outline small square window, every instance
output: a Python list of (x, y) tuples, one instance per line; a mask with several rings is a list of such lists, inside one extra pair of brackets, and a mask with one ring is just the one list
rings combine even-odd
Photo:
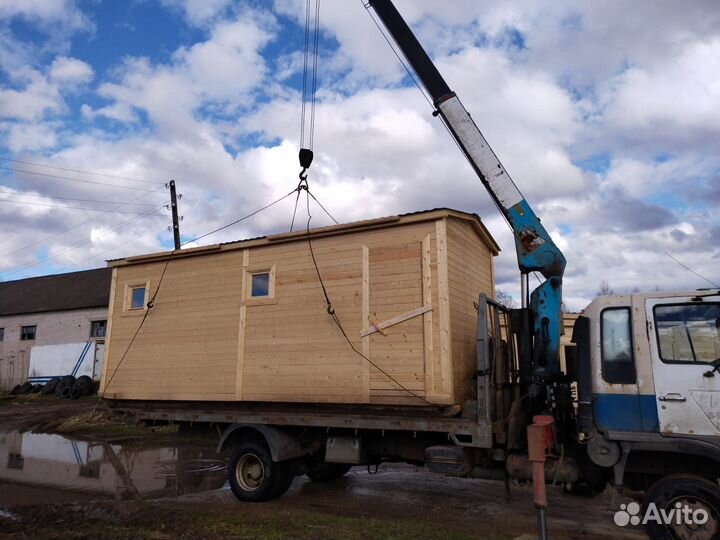
[(107, 320), (100, 320), (98, 321), (92, 321), (91, 328), (90, 337), (100, 338), (104, 338), (106, 334), (107, 324)]
[(270, 274), (266, 272), (262, 273), (252, 274), (252, 280), (251, 297), (265, 297), (269, 296), (270, 278)]
[(21, 334), (20, 338), (22, 341), (35, 340), (36, 338), (36, 326), (35, 325), (31, 326), (21, 326)]
[(145, 294), (146, 290), (144, 286), (140, 287), (133, 287), (131, 290), (131, 302), (130, 309), (141, 309), (145, 307)]
[(7, 466), (8, 469), (23, 470), (24, 468), (24, 459), (21, 454), (13, 453), (8, 453)]
[(4, 341), (4, 328), (0, 328), (0, 342)]

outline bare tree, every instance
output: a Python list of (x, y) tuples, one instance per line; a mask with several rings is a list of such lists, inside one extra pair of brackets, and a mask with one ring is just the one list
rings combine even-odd
[(599, 284), (599, 288), (597, 292), (597, 296), (607, 296), (615, 294), (614, 290), (612, 288), (606, 280), (604, 280)]
[(509, 309), (513, 309), (517, 307), (517, 305), (514, 299), (510, 293), (501, 289), (496, 289), (496, 295), (495, 300), (500, 304)]

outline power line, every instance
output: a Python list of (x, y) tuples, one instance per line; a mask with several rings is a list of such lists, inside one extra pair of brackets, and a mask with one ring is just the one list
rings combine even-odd
[[(83, 225), (95, 220), (98, 217), (102, 215), (101, 212), (77, 224), (34, 243), (1, 255), (2, 258), (44, 243), (52, 239), (62, 235)], [(122, 203), (115, 207), (116, 209), (132, 203), (141, 198), (147, 196), (143, 194), (135, 197), (126, 202)], [(160, 186), (151, 192), (159, 191), (164, 186)]]
[[(147, 302), (145, 312), (135, 332), (118, 363), (115, 367), (103, 391), (103, 395), (105, 394), (121, 365), (127, 356), (147, 318), (153, 306), (158, 294), (171, 259), (179, 250), (172, 250), (166, 258), (164, 266), (154, 293), (150, 300)], [(226, 225), (204, 234), (192, 240), (185, 241), (182, 245), (185, 245), (220, 231), (245, 220), (263, 211), (280, 202), (297, 191), (300, 192), (298, 187), (284, 196), (245, 216)]]
[(141, 214), (122, 222), (114, 227), (113, 227), (98, 234), (95, 238), (91, 238), (87, 240), (83, 240), (70, 245), (50, 255), (41, 258), (31, 263), (28, 263), (19, 267), (8, 273), (4, 273), (4, 276), (12, 275), (28, 268), (31, 268), (55, 258), (59, 255), (73, 249), (92, 242), (96, 239), (116, 230), (131, 222), (138, 220), (151, 212), (152, 210), (145, 214)]
[(0, 166), (0, 170), (4, 170), (52, 178), (68, 180), (82, 183), (100, 185), (122, 189), (140, 191), (149, 193), (155, 190), (151, 190), (135, 187), (112, 184), (69, 177), (67, 176), (57, 175), (8, 167)]
[(271, 207), (285, 199), (297, 191), (299, 190), (296, 188), (291, 191), (287, 194), (265, 206), (239, 219), (227, 224), (207, 233), (201, 235), (193, 239), (185, 241), (181, 245), (183, 246), (201, 239), (233, 226)]
[(0, 156), (0, 160), (29, 165), (49, 168), (52, 169), (91, 175), (132, 181), (151, 184), (164, 183), (159, 181), (148, 180), (109, 174), (62, 167), (14, 159)]
[(715, 287), (720, 289), (720, 285), (707, 278), (695, 271), (690, 268), (681, 262), (668, 252), (666, 250), (665, 253), (667, 255), (678, 264), (685, 269), (694, 274)]
[[(117, 204), (117, 201), (113, 201), (93, 199), (87, 199), (66, 197), (62, 196), (37, 194), (23, 193), (15, 191), (0, 189), (0, 193), (3, 193), (12, 195), (29, 197), (31, 196), (35, 197), (35, 196), (44, 198), (82, 202), (87, 202), (109, 204)], [(150, 203), (123, 203), (126, 204), (131, 204), (134, 206), (158, 206)]]
[[(102, 209), (70, 206), (58, 205), (47, 203), (43, 203), (24, 201), (18, 201), (7, 199), (0, 199), (0, 203), (4, 203), (19, 204), (37, 206), (66, 209), (70, 210), (91, 211), (103, 213), (110, 213), (134, 215), (149, 215), (149, 214), (140, 212), (133, 212), (117, 210)], [(160, 216), (163, 214), (150, 214), (152, 215)], [(156, 205), (157, 208), (163, 205)]]

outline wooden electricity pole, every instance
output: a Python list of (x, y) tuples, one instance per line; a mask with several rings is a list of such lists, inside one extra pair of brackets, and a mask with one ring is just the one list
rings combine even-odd
[(176, 187), (175, 181), (171, 180), (169, 183), (171, 202), (172, 222), (172, 226), (174, 241), (174, 250), (181, 250), (178, 210)]

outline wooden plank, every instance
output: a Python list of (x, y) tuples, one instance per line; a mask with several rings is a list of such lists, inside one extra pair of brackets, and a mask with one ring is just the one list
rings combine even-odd
[[(428, 311), (423, 314), (423, 342), (424, 347), (423, 356), (424, 356), (425, 392), (429, 393), (433, 391), (434, 387), (433, 352), (433, 326), (432, 311)], [(422, 246), (422, 271), (423, 293), (423, 305), (432, 305), (432, 281), (431, 262), (432, 258), (431, 245), (431, 235), (429, 234), (423, 239)]]
[[(243, 386), (243, 378), (245, 366), (245, 343), (247, 320), (247, 305), (243, 304), (240, 308), (239, 326), (236, 373), (235, 388), (235, 399), (242, 400)], [(241, 289), (241, 301), (244, 303), (247, 299), (246, 293), (248, 285), (249, 276), (247, 269), (249, 266), (249, 249), (243, 249), (243, 263)]]
[[(369, 323), (370, 317), (370, 277), (369, 254), (369, 249), (367, 245), (363, 244), (362, 249), (362, 309), (361, 328)], [(362, 390), (364, 398), (369, 401), (370, 397), (370, 365), (367, 360), (362, 359), (363, 366), (362, 369)], [(362, 352), (365, 357), (370, 359), (370, 340), (369, 336), (363, 336), (362, 343)]]
[(379, 322), (375, 325), (373, 322), (372, 326), (361, 331), (361, 336), (365, 337), (376, 332), (381, 331), (389, 327), (396, 325), (425, 313), (433, 309), (431, 305), (425, 305), (407, 312), (401, 315), (397, 316), (385, 321)]
[(448, 264), (447, 239), (447, 219), (436, 220), (436, 240), (438, 275), (439, 332), (440, 358), (440, 371), (437, 391), (441, 394), (450, 394), (452, 389), (451, 352), (450, 306), (449, 299)]

